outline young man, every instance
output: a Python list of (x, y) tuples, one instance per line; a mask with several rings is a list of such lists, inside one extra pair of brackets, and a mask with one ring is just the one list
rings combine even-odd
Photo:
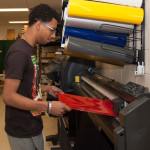
[[(9, 49), (5, 59), (5, 71), (6, 75), (3, 94), (3, 99), (6, 105), (6, 111), (5, 120), (6, 122), (5, 129), (8, 135), (9, 142), (12, 150), (44, 150), (44, 143), (42, 131), (43, 127), (41, 116), (41, 111), (47, 111), (53, 115), (60, 117), (67, 111), (72, 110), (63, 103), (58, 101), (54, 101), (49, 103), (41, 99), (39, 92), (39, 68), (36, 61), (34, 53), (34, 48), (36, 44), (45, 44), (51, 41), (51, 38), (55, 38), (55, 32), (57, 25), (57, 13), (52, 8), (45, 4), (40, 4), (32, 9), (29, 16), (29, 25), (28, 29), (22, 37), (22, 38), (16, 41)], [(56, 97), (59, 92), (63, 94), (62, 90), (53, 86), (47, 86), (42, 86), (41, 89), (42, 92), (49, 92), (51, 95)]]

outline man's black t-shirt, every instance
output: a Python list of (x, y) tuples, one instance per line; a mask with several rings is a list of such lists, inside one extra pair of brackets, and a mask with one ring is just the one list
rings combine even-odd
[[(17, 79), (21, 80), (20, 85), (17, 91), (17, 93), (23, 96), (27, 97), (31, 99), (34, 99), (34, 93), (36, 92), (34, 87), (35, 85), (34, 83), (38, 84), (37, 83), (35, 76), (36, 75), (38, 74), (33, 59), (34, 55), (34, 48), (29, 45), (25, 40), (21, 39), (19, 39), (10, 47), (7, 53), (5, 60), (5, 68), (6, 78), (9, 79)], [(22, 110), (6, 105), (5, 123), (6, 121), (5, 129), (8, 135), (16, 137), (24, 138), (31, 137), (38, 135), (42, 132), (43, 126), (41, 116), (33, 116), (30, 111)]]

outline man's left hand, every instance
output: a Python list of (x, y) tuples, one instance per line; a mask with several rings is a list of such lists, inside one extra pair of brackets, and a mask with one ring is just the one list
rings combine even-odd
[(51, 94), (53, 97), (57, 97), (58, 95), (58, 93), (62, 93), (63, 94), (64, 93), (61, 89), (54, 86), (50, 86), (48, 91), (46, 91), (50, 93), (48, 94)]

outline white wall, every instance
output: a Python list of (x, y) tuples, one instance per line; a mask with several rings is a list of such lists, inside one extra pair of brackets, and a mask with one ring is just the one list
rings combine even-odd
[(15, 37), (17, 37), (19, 32), (21, 34), (23, 26), (24, 25), (0, 25), (0, 40), (7, 40), (7, 29), (15, 29)]
[(122, 83), (125, 84), (130, 81), (135, 82), (135, 83), (143, 85), (149, 88), (150, 90), (150, 0), (145, 0), (146, 5), (145, 12), (145, 31), (145, 50), (145, 74), (142, 76), (135, 76), (134, 73), (136, 69), (136, 66), (134, 65), (126, 65), (123, 67), (119, 67), (107, 64), (101, 63), (100, 65), (99, 61), (97, 64), (102, 68), (102, 75), (103, 75), (110, 78)]

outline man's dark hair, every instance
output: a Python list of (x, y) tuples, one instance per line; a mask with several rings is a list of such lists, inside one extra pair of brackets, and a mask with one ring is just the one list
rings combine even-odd
[(43, 22), (50, 22), (54, 17), (58, 22), (59, 20), (59, 18), (57, 12), (52, 8), (48, 5), (46, 4), (40, 4), (36, 6), (31, 10), (31, 11), (29, 15), (29, 26), (31, 26), (36, 22), (39, 20)]

